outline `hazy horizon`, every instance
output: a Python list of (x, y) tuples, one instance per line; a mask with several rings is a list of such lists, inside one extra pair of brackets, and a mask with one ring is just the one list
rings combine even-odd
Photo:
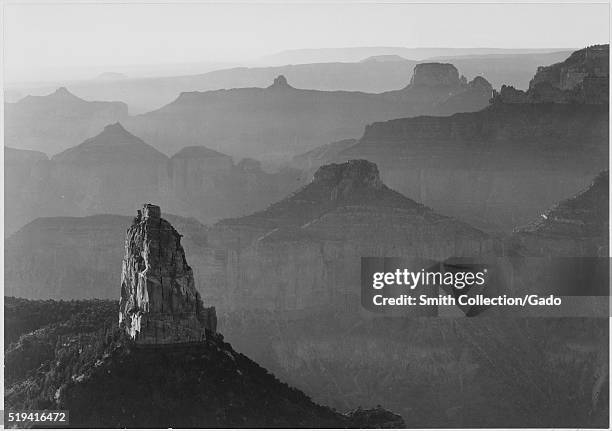
[[(578, 48), (598, 43), (607, 43), (609, 38), (608, 4), (381, 4), (364, 3), (264, 4), (226, 3), (218, 4), (104, 4), (65, 3), (61, 4), (5, 4), (4, 65), (5, 83), (81, 79), (92, 78), (103, 72), (132, 73), (136, 76), (182, 73), (200, 73), (217, 68), (233, 66), (267, 65), (267, 58), (286, 51), (369, 47), (543, 49), (550, 50)], [(569, 31), (578, 22), (588, 22), (579, 32)]]

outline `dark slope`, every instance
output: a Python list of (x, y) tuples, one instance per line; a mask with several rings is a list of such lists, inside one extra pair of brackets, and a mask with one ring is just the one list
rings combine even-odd
[[(313, 402), (304, 393), (283, 383), (247, 357), (237, 352), (219, 335), (210, 335), (205, 342), (176, 345), (140, 347), (123, 337), (117, 327), (117, 303), (112, 301), (85, 301), (70, 303), (73, 313), (23, 336), (6, 349), (6, 368), (5, 407), (13, 409), (65, 409), (70, 411), (70, 428), (286, 428), (405, 427), (402, 418), (382, 409), (360, 410), (343, 415)], [(51, 301), (39, 303), (7, 298), (7, 307), (33, 308), (48, 314), (63, 312), (62, 304)]]

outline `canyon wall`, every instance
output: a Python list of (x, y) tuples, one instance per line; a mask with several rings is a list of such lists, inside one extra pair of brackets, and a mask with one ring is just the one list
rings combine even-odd
[(584, 188), (596, 174), (607, 166), (608, 150), (608, 110), (606, 105), (566, 104), (513, 104), (497, 103), (479, 112), (458, 114), (447, 117), (419, 117), (393, 120), (369, 125), (358, 143), (340, 152), (335, 160), (341, 161), (352, 158), (365, 158), (378, 164), (384, 181), (391, 187), (439, 211), (462, 219), (482, 229), (508, 231), (533, 219), (558, 201)]

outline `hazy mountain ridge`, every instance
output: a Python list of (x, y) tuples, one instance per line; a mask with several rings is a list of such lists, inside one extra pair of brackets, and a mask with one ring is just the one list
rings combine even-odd
[[(251, 88), (183, 93), (173, 102), (158, 110), (131, 118), (126, 124), (127, 128), (154, 146), (167, 152), (174, 151), (179, 147), (201, 144), (235, 156), (274, 158), (294, 155), (324, 143), (355, 136), (370, 122), (389, 118), (435, 112), (439, 109), (449, 110), (444, 104), (449, 98), (454, 97), (453, 109), (479, 109), (487, 105), (491, 95), (481, 91), (482, 86), (470, 84), (464, 79), (460, 81), (458, 73), (452, 65), (432, 64), (423, 64), (415, 66), (414, 75), (418, 78), (400, 90), (376, 94), (359, 92), (310, 90), (294, 88), (284, 77), (266, 88)], [(423, 84), (428, 78), (419, 78), (433, 73), (431, 79), (436, 85)], [(461, 101), (464, 93), (469, 100), (465, 105)], [(434, 75), (437, 68), (445, 69), (440, 75)]]
[[(526, 89), (536, 67), (563, 61), (572, 51), (517, 53), (522, 50), (502, 50), (503, 54), (485, 54), (486, 50), (479, 54), (463, 55), (457, 53), (443, 57), (403, 56), (409, 60), (389, 62), (373, 61), (362, 62), (372, 55), (365, 51), (362, 56), (346, 59), (335, 57), (304, 62), (289, 61), (283, 65), (262, 67), (238, 67), (216, 70), (204, 74), (147, 78), (132, 78), (109, 82), (81, 81), (66, 82), (50, 86), (9, 86), (5, 100), (17, 101), (18, 94), (44, 94), (52, 91), (60, 85), (66, 86), (81, 97), (92, 100), (121, 100), (128, 104), (131, 114), (138, 114), (159, 108), (175, 99), (180, 92), (217, 90), (221, 88), (264, 87), (278, 75), (284, 75), (295, 87), (322, 90), (340, 90), (379, 93), (403, 87), (417, 62), (410, 58), (420, 58), (419, 62), (436, 61), (453, 63), (468, 79), (483, 75), (496, 89), (504, 84)], [(433, 54), (453, 54), (439, 51)]]
[(406, 58), (422, 60), (441, 57), (483, 56), (490, 55), (499, 55), (544, 54), (561, 50), (552, 48), (544, 49), (515, 49), (493, 48), (453, 48), (421, 47), (417, 48), (395, 47), (347, 47), (345, 48), (322, 48), (286, 50), (268, 57), (268, 61), (286, 64), (290, 63), (294, 64), (327, 61), (358, 61), (365, 58), (381, 55), (398, 55)]
[(39, 153), (11, 149), (7, 150), (5, 159), (7, 194), (13, 203), (7, 210), (5, 227), (7, 235), (39, 216), (61, 216), (88, 215), (104, 213), (131, 214), (139, 201), (150, 200), (164, 204), (171, 212), (208, 222), (233, 215), (246, 214), (282, 197), (302, 182), (299, 172), (288, 168), (274, 174), (264, 172), (258, 161), (244, 160), (235, 164), (230, 156), (200, 146), (184, 148), (170, 158), (123, 128), (120, 123), (105, 126), (102, 132), (78, 145), (49, 158)]
[(128, 106), (122, 102), (90, 102), (77, 97), (71, 93), (66, 88), (62, 87), (51, 94), (44, 96), (28, 96), (15, 103), (5, 103), (5, 145), (10, 147), (29, 150), (35, 150), (50, 154), (55, 153), (78, 143), (91, 136), (107, 124), (126, 119), (128, 115)]

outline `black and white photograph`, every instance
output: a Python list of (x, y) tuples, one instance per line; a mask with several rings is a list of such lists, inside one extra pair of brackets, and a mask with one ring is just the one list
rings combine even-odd
[(3, 427), (19, 429), (366, 429), (610, 428), (610, 168), (609, 53), (611, 4), (607, 2), (507, 2), (315, 1), (1, 0), (3, 222)]

